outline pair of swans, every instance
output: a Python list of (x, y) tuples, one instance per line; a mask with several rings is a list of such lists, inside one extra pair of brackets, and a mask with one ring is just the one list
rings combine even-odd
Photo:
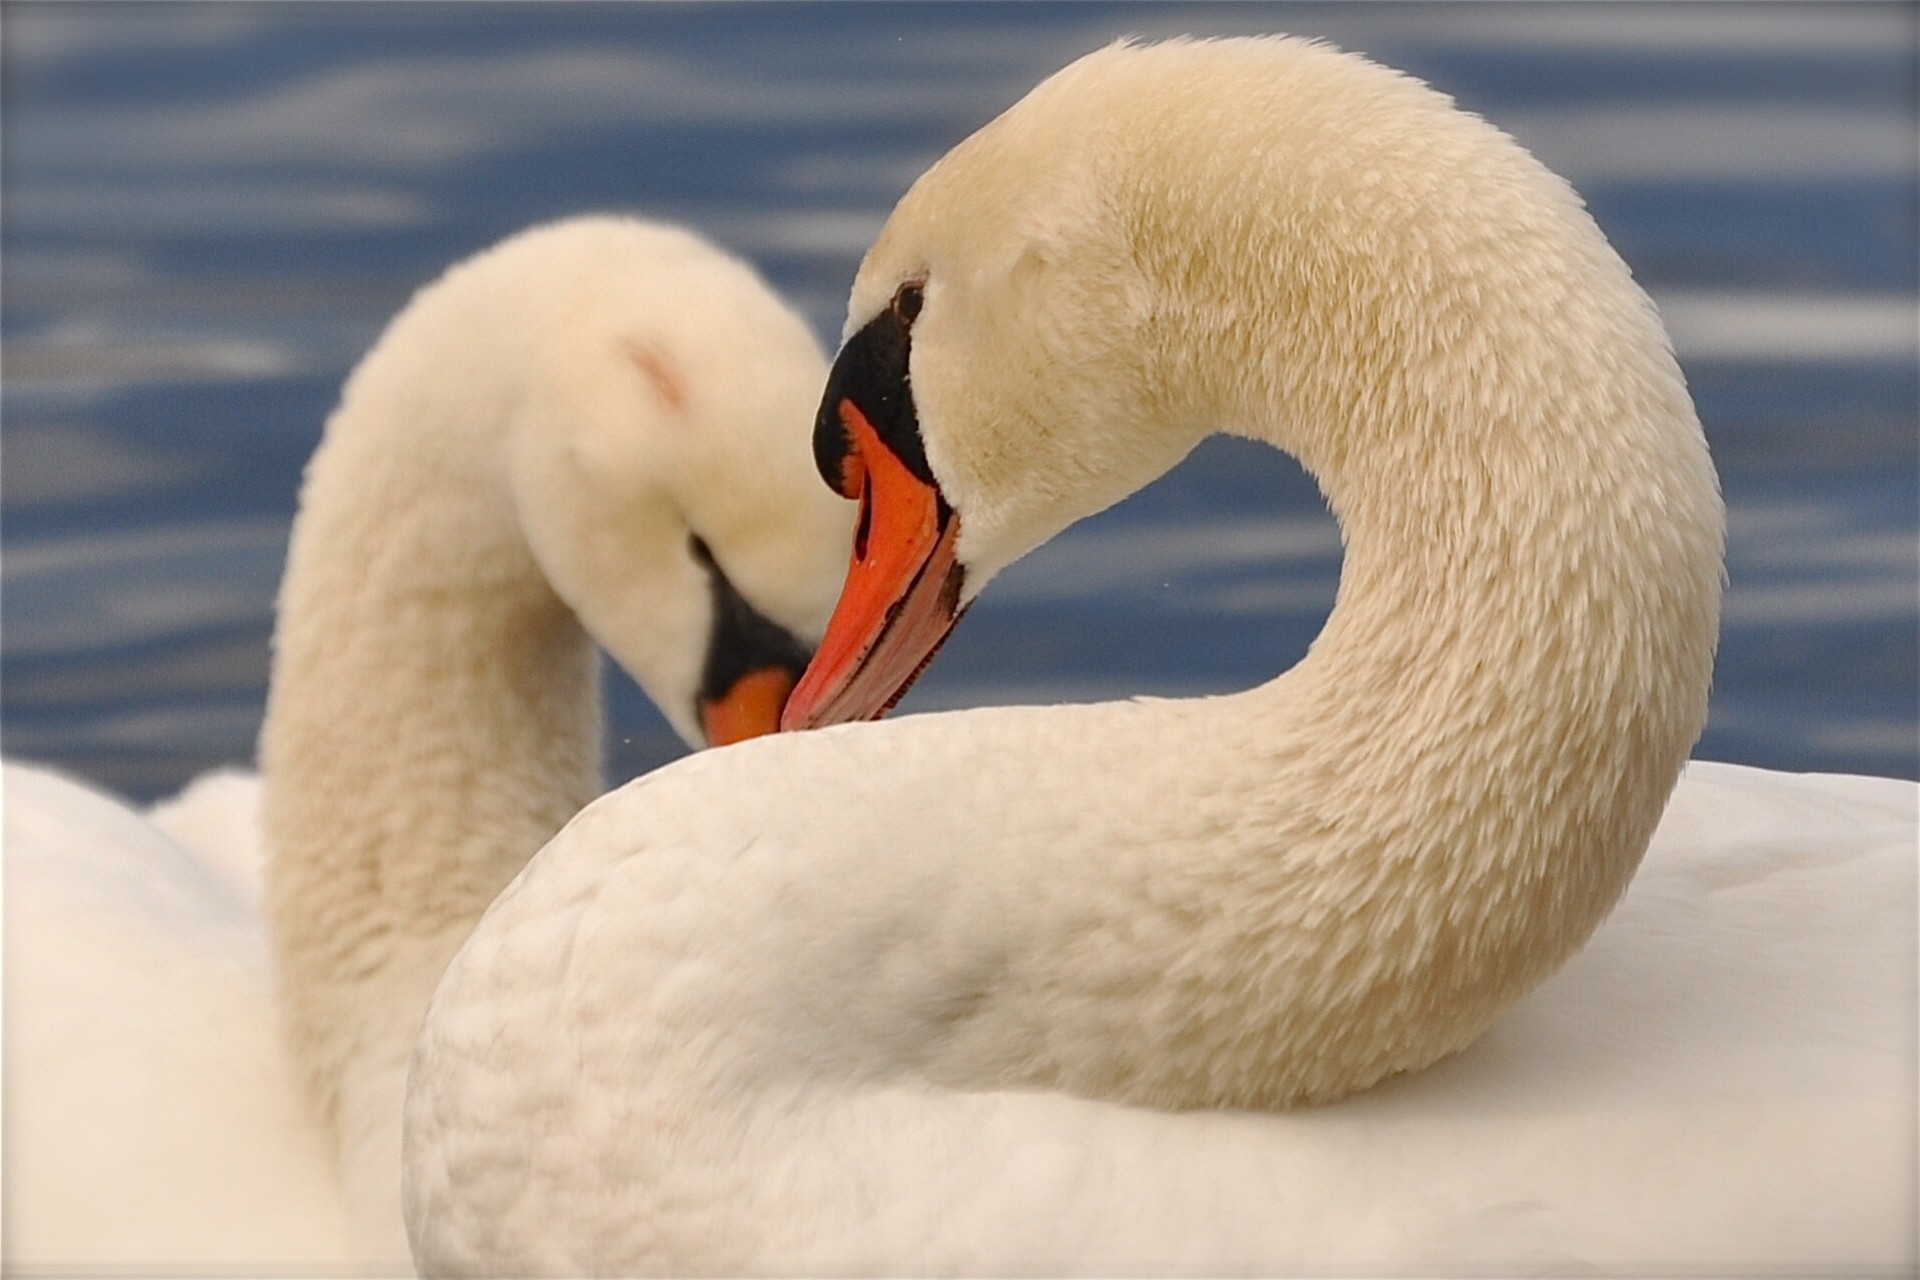
[[(1409, 79), (1309, 43), (1257, 40), (1103, 50), (1050, 80), (915, 183), (862, 266), (814, 443), (822, 473), (861, 504), (854, 565), (816, 661), (785, 712), (795, 726), (876, 714), (999, 567), (1170, 466), (1216, 425), (1288, 448), (1320, 479), (1349, 544), (1338, 603), (1308, 658), (1269, 685), (1230, 698), (973, 711), (764, 739), (693, 757), (589, 804), (492, 903), (433, 995), (406, 1096), (405, 1197), (415, 1260), (436, 1273), (1178, 1271), (1896, 1270), (1912, 1262), (1913, 787), (1682, 764), (1703, 719), (1719, 594), (1721, 507), (1697, 423), (1652, 311), (1569, 191), (1497, 132)], [(349, 974), (314, 1004), (318, 1026), (381, 984)], [(443, 934), (512, 870), (480, 861)], [(312, 969), (393, 963), (354, 935)], [(1374, 1086), (1336, 1107), (1268, 1112)]]
[(804, 427), (827, 364), (805, 325), (744, 265), (679, 229), (599, 217), (532, 230), (457, 267), (412, 300), (353, 374), (306, 476), (279, 605), (260, 780), (214, 774), (146, 816), (45, 770), (6, 767), (7, 1269), (410, 1271), (400, 1211), (399, 1132), (405, 1069), (422, 1014), (443, 966), (495, 893), (601, 785), (597, 638), (693, 744), (770, 731), (832, 604), (852, 515), (813, 475)]

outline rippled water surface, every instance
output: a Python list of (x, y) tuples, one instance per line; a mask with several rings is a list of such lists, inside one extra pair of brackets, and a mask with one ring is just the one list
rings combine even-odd
[[(685, 220), (755, 261), (832, 343), (857, 259), (912, 176), (1053, 68), (1119, 35), (1288, 31), (1318, 35), (1417, 73), (1506, 128), (1574, 182), (1665, 314), (1707, 427), (1731, 507), (1730, 589), (1713, 712), (1700, 755), (1798, 769), (1916, 774), (1915, 10), (1907, 6), (1190, 6), (110, 5), (11, 3), (4, 12), (2, 556), (5, 751), (61, 763), (139, 798), (168, 792), (211, 763), (250, 760), (264, 697), (271, 607), (300, 470), (346, 371), (412, 290), (448, 263), (529, 222), (587, 209), (626, 209)], [(1139, 497), (1079, 527), (1002, 575), (905, 707), (1235, 690), (1298, 659), (1332, 603), (1339, 542), (1308, 480), (1271, 450), (1219, 439)], [(611, 773), (624, 778), (678, 752), (666, 726), (624, 683), (616, 687)]]

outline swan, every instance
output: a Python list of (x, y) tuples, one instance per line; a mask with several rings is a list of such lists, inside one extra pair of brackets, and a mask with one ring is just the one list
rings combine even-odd
[[(423, 1274), (1255, 1273), (1902, 1272), (1913, 1265), (1914, 786), (1685, 763), (1705, 716), (1722, 581), (1723, 507), (1701, 430), (1655, 313), (1569, 188), (1498, 131), (1412, 78), (1312, 42), (1263, 38), (1105, 48), (1067, 67), (937, 162), (902, 198), (860, 268), (814, 438), (820, 472), (861, 510), (843, 597), (783, 719), (802, 729), (678, 761), (585, 807), (495, 901), (447, 970), (420, 1034), (405, 1114), (405, 1206)], [(845, 725), (884, 712), (996, 570), (1162, 472), (1215, 428), (1294, 453), (1322, 486), (1347, 547), (1335, 608), (1305, 659), (1264, 686), (1227, 697), (961, 711)]]
[(808, 328), (744, 264), (676, 226), (591, 216), (528, 230), (457, 266), (414, 297), (351, 376), (305, 478), (278, 607), (261, 774), (211, 774), (147, 815), (50, 771), (9, 762), (6, 769), (6, 1267), (338, 1272), (410, 1270), (399, 1209), (400, 1072), (441, 964), (496, 890), (600, 786), (599, 639), (693, 746), (769, 730), (832, 605), (852, 515), (813, 475), (804, 430), (827, 364)]

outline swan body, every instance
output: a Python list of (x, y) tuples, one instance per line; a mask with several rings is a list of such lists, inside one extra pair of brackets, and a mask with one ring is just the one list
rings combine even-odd
[(1316, 44), (1270, 39), (1107, 48), (1058, 74), (929, 169), (901, 201), (861, 267), (814, 439), (821, 474), (862, 509), (853, 562), (832, 622), (784, 717), (798, 728), (872, 716), (887, 707), (994, 571), (1171, 466), (1211, 429), (1237, 430), (1293, 452), (1321, 483), (1347, 542), (1338, 601), (1308, 657), (1267, 685), (1225, 698), (965, 711), (767, 738), (675, 764), (589, 805), (498, 898), (444, 977), (420, 1038), (406, 1113), (407, 1222), (421, 1269), (445, 1274), (1694, 1270), (1912, 1264), (1912, 787), (1694, 767), (1644, 874), (1628, 893), (1704, 718), (1720, 596), (1723, 509), (1698, 422), (1654, 312), (1570, 190), (1502, 134), (1411, 79)]
[(414, 297), (351, 376), (305, 480), (278, 611), (260, 775), (210, 774), (147, 817), (51, 773), (8, 765), (7, 790), (8, 1267), (159, 1266), (321, 1271), (410, 1269), (399, 1213), (401, 1076), (439, 967), (501, 884), (600, 786), (598, 639), (694, 745), (769, 729), (830, 604), (851, 517), (808, 467), (803, 421), (826, 363), (806, 327), (746, 266), (681, 229), (619, 218), (583, 218), (527, 231), (459, 265)]
[(79, 1268), (150, 1274), (194, 1272), (344, 1274), (358, 1262), (324, 1128), (301, 1094), (276, 1023), (266, 936), (257, 907), (142, 813), (54, 771), (10, 761), (0, 771), (5, 817), (5, 1263), (10, 1273)]
[[(436, 1000), (432, 1056), (462, 1049), (470, 1094), (410, 1097), (414, 1213), (430, 1178), (432, 1215), (413, 1219), (423, 1271), (459, 1274), (709, 1273), (1176, 1274), (1905, 1273), (1913, 1261), (1915, 787), (1895, 780), (1801, 776), (1697, 762), (1688, 767), (1639, 877), (1592, 943), (1463, 1054), (1329, 1107), (1278, 1113), (1148, 1110), (1048, 1091), (942, 1088), (920, 1061), (967, 1010), (950, 973), (1000, 937), (990, 913), (929, 926), (866, 887), (873, 869), (848, 856), (817, 869), (847, 878), (800, 887), (750, 829), (777, 805), (755, 805), (708, 844), (654, 844), (626, 860), (566, 857), (567, 874), (529, 876), (515, 892), (514, 927), (478, 937)], [(685, 826), (706, 831), (744, 756), (771, 757), (777, 739), (674, 765), (642, 787), (679, 792)], [(612, 844), (627, 815), (608, 803), (589, 808), (540, 861)], [(917, 869), (922, 902), (955, 902), (1004, 862)], [(895, 853), (949, 811), (889, 823)], [(908, 744), (878, 732), (860, 736), (882, 760)], [(760, 907), (723, 921), (703, 906)]]

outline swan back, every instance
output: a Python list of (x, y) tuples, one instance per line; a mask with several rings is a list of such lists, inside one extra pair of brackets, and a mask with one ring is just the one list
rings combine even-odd
[(5, 1263), (10, 1273), (102, 1269), (151, 1274), (216, 1267), (242, 1272), (278, 1268), (337, 1274), (355, 1261), (322, 1127), (304, 1105), (271, 1016), (271, 981), (264, 930), (246, 894), (252, 884), (211, 871), (124, 805), (48, 769), (9, 762), (4, 765), (6, 1089)]
[(257, 913), (262, 904), (266, 857), (260, 814), (261, 788), (258, 774), (224, 766), (196, 777), (182, 791), (151, 806), (146, 816), (156, 830), (194, 857), (205, 873), (214, 877), (251, 910)]

